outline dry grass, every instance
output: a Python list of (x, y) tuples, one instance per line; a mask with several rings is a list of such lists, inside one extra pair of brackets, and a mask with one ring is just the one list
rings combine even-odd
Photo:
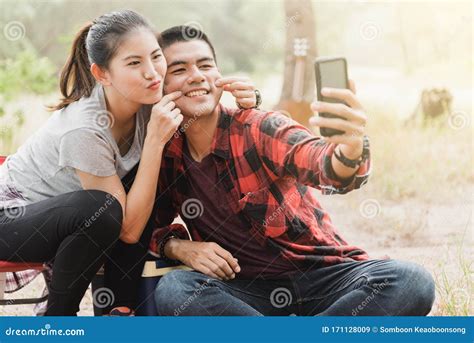
[(434, 274), (437, 287), (438, 303), (436, 315), (447, 316), (472, 316), (473, 312), (472, 294), (474, 294), (474, 287), (472, 277), (474, 272), (472, 260), (468, 260), (462, 250), (462, 246), (460, 246), (458, 251), (452, 254), (447, 254), (447, 258), (453, 258), (457, 267), (454, 273), (446, 261), (439, 261), (438, 266), (438, 271)]
[(372, 150), (374, 171), (370, 187), (384, 199), (399, 200), (411, 198), (428, 201), (433, 201), (440, 197), (448, 197), (457, 196), (465, 183), (474, 183), (472, 139), (473, 135), (471, 114), (464, 112), (457, 112), (453, 116), (441, 118), (426, 126), (404, 126), (402, 121), (385, 109), (368, 109), (371, 114), (368, 131), (375, 148)]

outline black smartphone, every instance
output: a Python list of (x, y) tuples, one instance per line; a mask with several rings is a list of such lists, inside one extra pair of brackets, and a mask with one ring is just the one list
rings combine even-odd
[[(336, 99), (322, 96), (321, 89), (325, 87), (336, 88), (349, 88), (349, 85), (347, 69), (347, 60), (343, 57), (320, 57), (315, 60), (316, 90), (317, 88), (317, 100), (332, 103), (340, 103), (341, 101)], [(320, 127), (320, 135), (328, 137), (335, 135), (342, 134), (345, 132), (331, 128)], [(320, 117), (337, 118), (342, 118), (339, 116), (328, 113), (319, 113)]]

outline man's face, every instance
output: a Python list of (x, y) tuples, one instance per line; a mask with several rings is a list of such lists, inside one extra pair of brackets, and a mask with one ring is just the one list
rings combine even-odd
[(181, 111), (184, 116), (196, 118), (211, 115), (216, 108), (222, 95), (222, 88), (215, 87), (215, 81), (221, 77), (217, 67), (211, 50), (208, 44), (201, 40), (194, 40), (186, 42), (178, 42), (171, 45), (163, 50), (168, 66), (165, 78), (164, 89), (165, 94), (180, 90), (184, 95), (175, 101), (176, 105)]

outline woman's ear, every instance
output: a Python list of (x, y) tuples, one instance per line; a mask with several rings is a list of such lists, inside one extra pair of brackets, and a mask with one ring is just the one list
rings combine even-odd
[(111, 83), (110, 78), (108, 73), (100, 68), (96, 63), (92, 63), (91, 67), (90, 68), (91, 73), (98, 83), (102, 84), (103, 86), (107, 86), (111, 85)]

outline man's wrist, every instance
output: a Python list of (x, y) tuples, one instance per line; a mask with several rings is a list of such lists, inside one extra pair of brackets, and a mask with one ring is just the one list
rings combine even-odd
[(239, 102), (237, 98), (236, 100), (236, 106), (240, 109), (244, 110), (249, 109), (258, 109), (262, 102), (262, 99), (261, 94), (259, 90), (255, 89), (254, 91), (256, 99), (255, 105), (253, 107), (249, 107), (249, 108), (242, 106)]
[(175, 237), (173, 237), (166, 241), (164, 246), (163, 249), (164, 254), (166, 258), (174, 260), (179, 260), (179, 248), (181, 241), (181, 240)]
[[(369, 138), (366, 136), (364, 136), (362, 142), (362, 152), (360, 153), (355, 149), (353, 147), (349, 147), (349, 151), (347, 153), (350, 157), (346, 156), (344, 150), (344, 146), (337, 146), (334, 152), (333, 156), (339, 163), (348, 168), (354, 169), (357, 168), (366, 161), (369, 157), (370, 152), (369, 151), (370, 147)], [(356, 155), (358, 157), (351, 157)]]
[(348, 158), (352, 160), (358, 159), (362, 155), (363, 151), (363, 142), (362, 139), (359, 145), (360, 146), (354, 147), (346, 145), (339, 145), (339, 147), (338, 147), (343, 154)]

